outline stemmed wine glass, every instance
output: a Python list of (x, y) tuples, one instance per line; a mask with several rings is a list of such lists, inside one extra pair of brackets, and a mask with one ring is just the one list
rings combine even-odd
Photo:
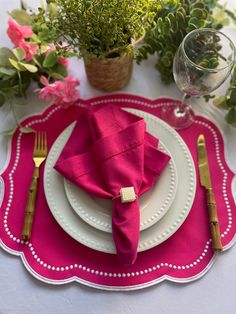
[(220, 86), (226, 79), (229, 75), (233, 67), (235, 60), (235, 47), (232, 41), (223, 33), (214, 29), (204, 28), (194, 30), (187, 34), (180, 45), (176, 53), (173, 64), (173, 72), (175, 81), (178, 87), (183, 93), (183, 97), (182, 102), (170, 103), (163, 106), (161, 114), (163, 119), (165, 121), (176, 129), (182, 129), (191, 125), (194, 120), (194, 113), (190, 105), (185, 102), (190, 96), (203, 96), (209, 94)]

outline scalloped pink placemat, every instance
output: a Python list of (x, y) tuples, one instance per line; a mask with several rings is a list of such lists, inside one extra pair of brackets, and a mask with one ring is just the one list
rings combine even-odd
[[(10, 253), (20, 256), (24, 264), (33, 276), (45, 282), (53, 284), (61, 284), (75, 281), (97, 288), (111, 290), (127, 290), (143, 288), (160, 282), (164, 279), (177, 282), (188, 282), (204, 275), (213, 263), (215, 256), (212, 251), (204, 189), (199, 185), (199, 179), (197, 179), (197, 188), (195, 199), (190, 213), (185, 221), (175, 234), (163, 243), (147, 251), (138, 254), (138, 258), (134, 265), (122, 267), (118, 263), (115, 255), (103, 253), (88, 248), (73, 239), (57, 224), (52, 215), (46, 201), (43, 188), (43, 166), (41, 169), (41, 173), (35, 217), (31, 240), (27, 242), (20, 241), (20, 237), (28, 188), (33, 170), (32, 154), (34, 138), (33, 134), (21, 134), (18, 129), (12, 138), (10, 155), (8, 164), (0, 178), (0, 245)], [(207, 144), (213, 183), (221, 226), (221, 236), (224, 250), (233, 244), (236, 228), (235, 222), (236, 216), (236, 209), (231, 190), (232, 180), (234, 175), (227, 165), (224, 156), (224, 143), (219, 130), (213, 123), (203, 117), (198, 117), (193, 125), (189, 128), (179, 132), (189, 148), (196, 166), (197, 178), (198, 174), (196, 144), (199, 134), (205, 134)], [(82, 109), (88, 103), (98, 106), (112, 103), (119, 106), (136, 108), (150, 113), (159, 116), (161, 105), (167, 101), (174, 101), (167, 98), (152, 100), (132, 95), (119, 94), (94, 98), (87, 100), (78, 100), (78, 106), (72, 106), (67, 109), (63, 109), (55, 105), (50, 106), (42, 115), (33, 116), (25, 120), (22, 124), (38, 130), (47, 130), (49, 148), (61, 132), (78, 117)]]

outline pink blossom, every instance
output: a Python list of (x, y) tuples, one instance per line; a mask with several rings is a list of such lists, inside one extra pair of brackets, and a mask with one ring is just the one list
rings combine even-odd
[(73, 48), (72, 50), (69, 45), (67, 44), (69, 43), (63, 42), (59, 45), (59, 47), (64, 49), (69, 52), (73, 52)]
[(56, 50), (56, 47), (54, 43), (51, 43), (49, 47), (49, 48), (45, 53), (46, 56), (51, 52)]
[(49, 85), (49, 81), (48, 80), (45, 76), (41, 75), (40, 79), (40, 83), (44, 85), (45, 86)]
[[(58, 56), (57, 60), (66, 68), (68, 67), (69, 63), (67, 59), (63, 57), (59, 56)], [(54, 43), (51, 43), (49, 48), (45, 53), (46, 57), (50, 52), (55, 51), (56, 51), (56, 47)], [(59, 47), (63, 48), (67, 46), (66, 43), (61, 43), (63, 44)]]
[(59, 56), (57, 59), (66, 69), (68, 67), (69, 63), (68, 59), (67, 59), (63, 57)]
[(28, 38), (32, 36), (33, 34), (32, 27), (30, 26), (22, 26), (17, 24), (11, 19), (9, 19), (8, 22), (9, 27), (8, 25), (7, 33), (12, 42), (16, 47), (20, 45), (19, 44), (24, 38)]
[(47, 101), (48, 100), (54, 100), (56, 103), (64, 108), (66, 108), (74, 104), (77, 99), (80, 95), (78, 89), (77, 91), (77, 87), (80, 83), (80, 81), (76, 79), (75, 79), (70, 75), (66, 77), (64, 81), (60, 80), (53, 82), (55, 83), (49, 84), (49, 83), (46, 77), (42, 76), (41, 75), (40, 81), (45, 87), (41, 88), (43, 89), (38, 89), (35, 91), (39, 92), (40, 99)]
[(26, 60), (29, 61), (31, 60), (33, 56), (37, 54), (39, 48), (37, 44), (28, 42), (26, 42), (22, 40), (23, 41), (19, 42), (19, 46), (20, 46), (25, 50), (26, 56)]

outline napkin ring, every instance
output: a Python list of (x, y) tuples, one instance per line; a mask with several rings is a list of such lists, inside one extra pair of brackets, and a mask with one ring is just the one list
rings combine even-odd
[(121, 202), (124, 203), (132, 202), (136, 200), (137, 196), (136, 194), (133, 186), (129, 187), (125, 187), (120, 189), (120, 194), (117, 196), (113, 197), (113, 199), (120, 198), (121, 198)]

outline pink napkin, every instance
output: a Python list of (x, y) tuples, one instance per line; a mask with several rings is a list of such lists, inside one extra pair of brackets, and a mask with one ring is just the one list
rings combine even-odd
[(140, 214), (138, 197), (134, 201), (126, 203), (121, 203), (120, 192), (121, 188), (133, 186), (137, 196), (141, 195), (152, 187), (169, 161), (170, 157), (157, 149), (158, 140), (150, 134), (146, 132), (146, 125), (143, 119), (127, 112), (115, 106), (107, 105), (97, 110), (91, 109), (85, 110), (80, 116), (73, 130), (71, 135), (61, 153), (55, 167), (62, 175), (92, 195), (98, 197), (109, 198), (113, 201), (112, 214), (112, 232), (118, 256), (122, 264), (131, 264), (135, 262), (137, 255), (137, 250), (139, 238), (140, 218)]

